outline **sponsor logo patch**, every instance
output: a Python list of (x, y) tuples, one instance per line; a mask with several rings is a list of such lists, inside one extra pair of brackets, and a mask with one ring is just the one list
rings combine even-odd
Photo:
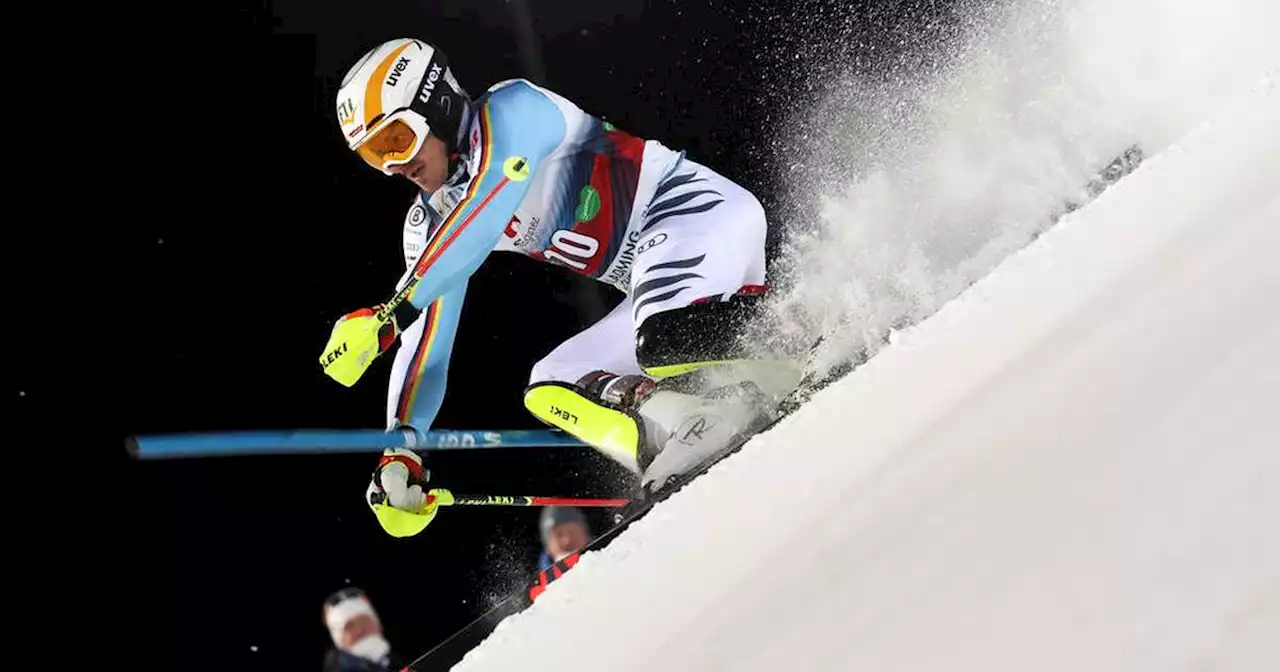
[(637, 255), (645, 252), (661, 244), (667, 240), (667, 235), (664, 233), (658, 233), (658, 234), (640, 244), (637, 250)]
[(582, 223), (591, 221), (599, 212), (601, 208), (601, 202), (599, 192), (591, 185), (586, 185), (580, 190), (578, 206), (575, 210), (575, 218), (577, 222)]
[(407, 68), (411, 60), (406, 57), (401, 56), (390, 73), (386, 82), (386, 86), (395, 87), (398, 83), (399, 79)]
[(408, 219), (408, 224), (412, 227), (420, 226), (427, 217), (425, 207), (420, 204), (415, 204), (410, 211)]
[(442, 73), (442, 69), (440, 65), (433, 63), (430, 69), (424, 78), (423, 84), (420, 90), (419, 99), (422, 103), (427, 103)]
[(510, 180), (516, 182), (521, 182), (525, 180), (529, 177), (529, 166), (527, 160), (523, 157), (513, 156), (507, 158), (504, 162), (503, 167), (504, 175)]
[(348, 99), (339, 104), (337, 108), (337, 115), (342, 125), (346, 125), (355, 122), (355, 105), (349, 97)]

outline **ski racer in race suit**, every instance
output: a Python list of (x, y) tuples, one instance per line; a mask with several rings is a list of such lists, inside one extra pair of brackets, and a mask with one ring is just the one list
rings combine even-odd
[[(657, 384), (702, 367), (744, 359), (731, 328), (764, 289), (766, 216), (758, 200), (744, 188), (658, 142), (641, 139), (588, 114), (567, 99), (520, 78), (497, 83), (473, 101), (458, 84), (442, 52), (420, 39), (395, 39), (368, 52), (347, 72), (337, 97), (337, 116), (350, 148), (377, 170), (407, 178), (421, 188), (404, 220), (403, 241), (407, 270), (389, 302), (347, 314), (338, 320), (320, 360), (326, 373), (344, 385), (353, 386), (371, 362), (399, 339), (387, 402), (387, 428), (428, 430), (443, 401), (449, 358), (468, 280), (491, 251), (519, 252), (609, 284), (626, 294), (626, 299), (597, 323), (560, 345), (533, 366), (523, 402), (536, 417), (577, 437), (648, 479), (671, 442), (727, 444), (738, 422), (718, 402)], [(434, 517), (442, 491), (424, 490), (426, 474), (419, 456), (405, 449), (386, 450), (365, 495), (385, 531), (397, 537), (418, 534)]]

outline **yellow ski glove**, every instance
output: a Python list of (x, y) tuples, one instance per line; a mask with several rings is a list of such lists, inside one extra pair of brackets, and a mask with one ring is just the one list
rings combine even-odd
[(366, 491), (366, 500), (379, 523), (388, 534), (395, 537), (409, 537), (420, 533), (434, 519), (439, 507), (454, 504), (452, 492), (444, 489), (425, 489), (429, 473), (423, 468), (421, 457), (409, 449), (386, 449)]
[(390, 348), (401, 332), (394, 314), (384, 313), (381, 305), (355, 311), (342, 316), (334, 325), (330, 338), (319, 360), (325, 374), (347, 387), (353, 386), (378, 356)]

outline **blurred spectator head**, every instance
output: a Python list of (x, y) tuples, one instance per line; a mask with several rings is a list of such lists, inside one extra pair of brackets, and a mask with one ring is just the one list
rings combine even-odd
[(540, 529), (544, 550), (552, 561), (557, 561), (585, 547), (589, 541), (590, 531), (585, 517), (579, 509), (572, 507), (560, 507), (552, 506), (543, 509), (540, 522)]
[(359, 588), (346, 588), (330, 595), (325, 601), (323, 609), (324, 621), (334, 644), (339, 649), (372, 661), (380, 661), (390, 653), (390, 645), (384, 637), (380, 621), (367, 595)]

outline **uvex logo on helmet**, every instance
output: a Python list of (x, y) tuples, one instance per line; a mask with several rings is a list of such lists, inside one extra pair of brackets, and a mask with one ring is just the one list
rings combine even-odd
[(436, 84), (440, 77), (443, 70), (439, 64), (432, 63), (429, 73), (425, 76), (419, 97), (420, 101), (428, 104), (430, 96), (434, 90)]
[(401, 56), (395, 64), (393, 69), (389, 74), (386, 84), (389, 86), (394, 87), (398, 84), (398, 80), (410, 63), (410, 59), (406, 57)]

